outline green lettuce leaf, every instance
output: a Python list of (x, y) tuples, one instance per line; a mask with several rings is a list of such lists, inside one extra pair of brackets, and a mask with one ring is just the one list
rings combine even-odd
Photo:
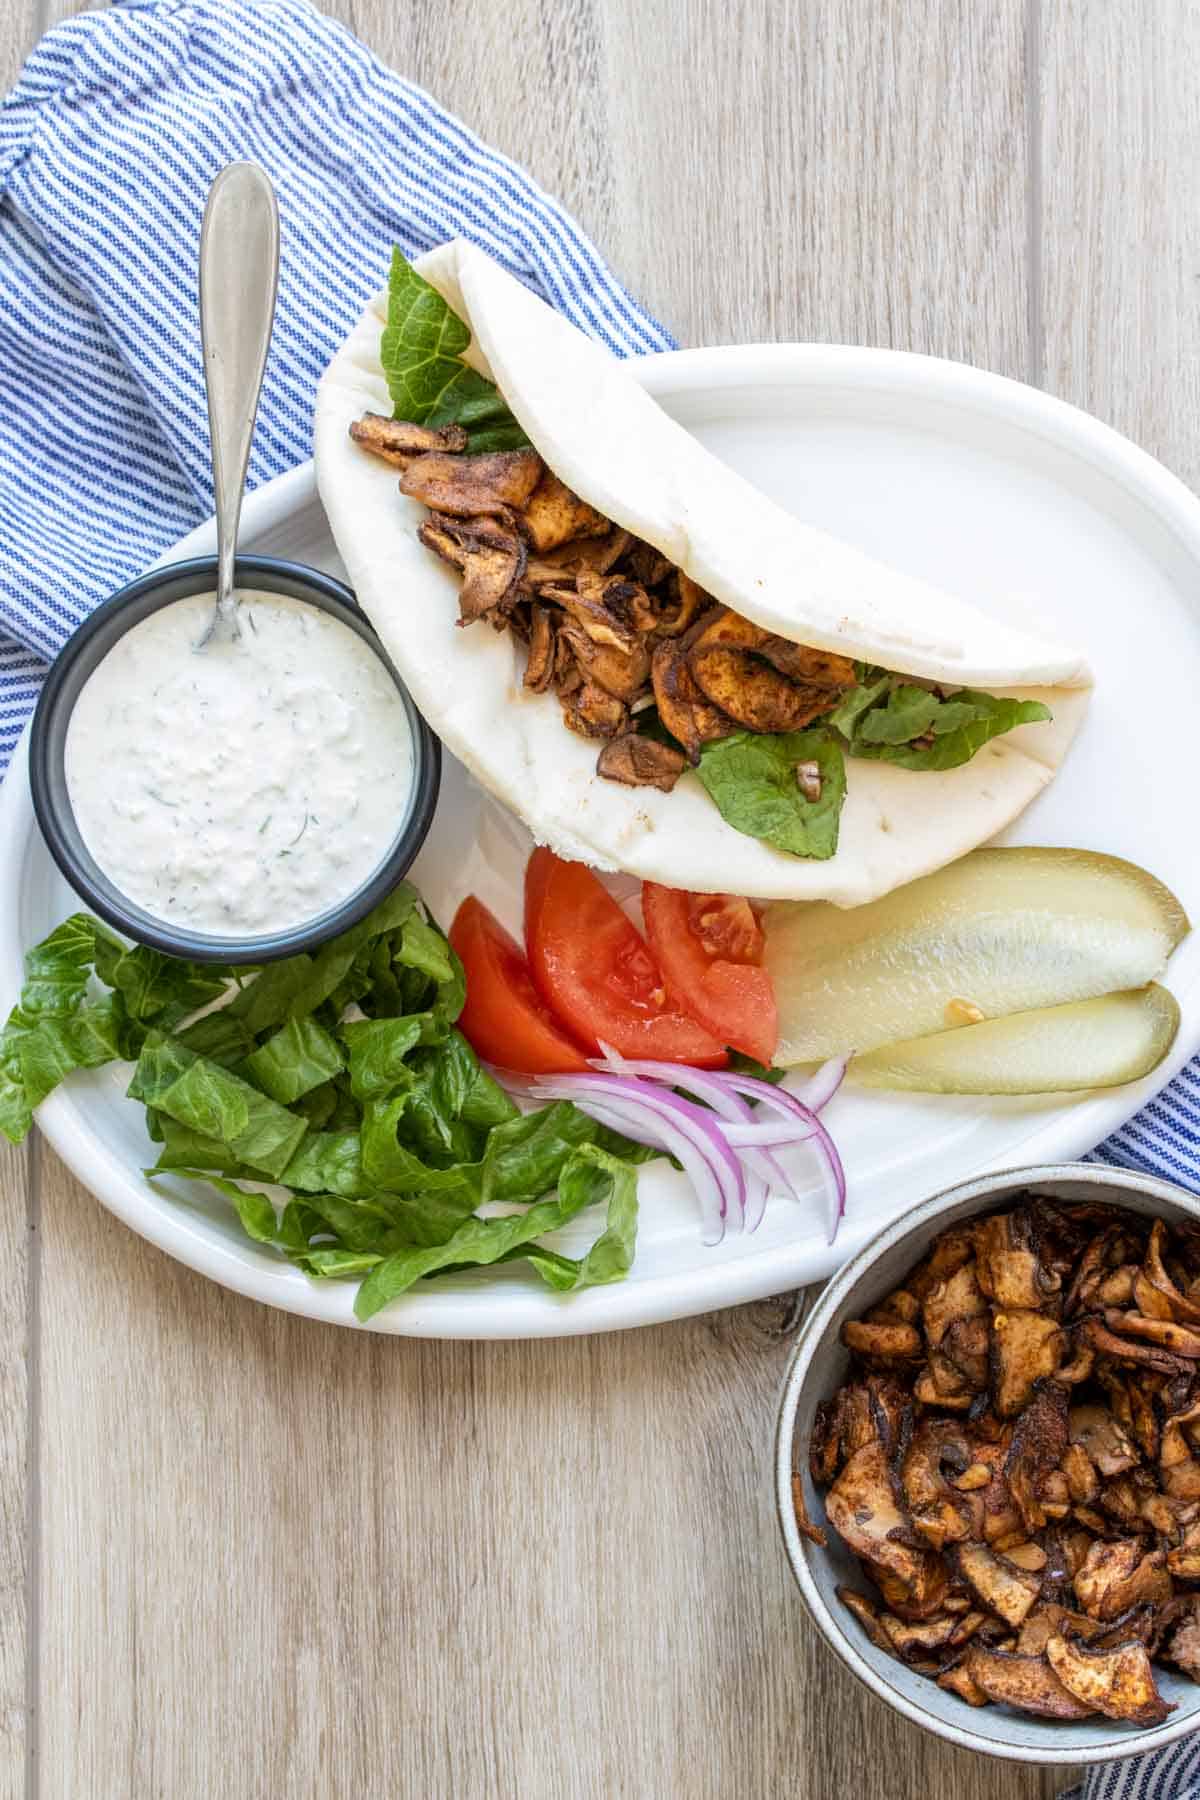
[(566, 1164), (577, 1148), (595, 1143), (600, 1127), (568, 1101), (557, 1101), (525, 1116), (518, 1115), (491, 1130), (483, 1157), (481, 1194), (483, 1201), (521, 1203), (535, 1199), (556, 1185)]
[(340, 1027), (340, 1033), (347, 1050), (352, 1094), (362, 1103), (389, 1095), (399, 1086), (408, 1084), (413, 1079), (408, 1064), (409, 1053), (422, 1042), (422, 1025), (420, 1015), (406, 1017), (361, 1020), (347, 1023)]
[[(951, 769), (970, 761), (980, 748), (991, 739), (1024, 724), (1050, 720), (1051, 710), (1040, 702), (996, 697), (964, 688), (947, 701), (936, 703), (938, 709), (926, 730), (933, 734), (933, 743), (926, 745), (888, 741), (871, 742), (860, 735), (850, 747), (854, 757), (886, 761), (911, 770), (936, 771)], [(865, 725), (877, 715), (868, 714)]]
[(281, 1172), (279, 1179), (282, 1185), (306, 1195), (327, 1192), (350, 1198), (363, 1196), (370, 1191), (370, 1185), (364, 1174), (361, 1136), (358, 1130), (310, 1131)]
[(310, 1017), (290, 1019), (246, 1060), (241, 1071), (245, 1077), (270, 1097), (284, 1105), (290, 1105), (340, 1072), (344, 1065), (341, 1051), (335, 1039)]
[(389, 281), (388, 319), (381, 338), (380, 355), (396, 418), (435, 426), (458, 422), (467, 432), (471, 452), (518, 448), (529, 441), (492, 383), (460, 359), (470, 343), (470, 331), (432, 286), (394, 248)]
[(307, 1122), (218, 1064), (195, 1055), (177, 1042), (153, 1032), (148, 1038), (134, 1075), (139, 1098), (203, 1137), (218, 1139), (239, 1161), (278, 1180), (307, 1132)]
[[(835, 855), (846, 782), (843, 753), (838, 743), (819, 728), (800, 733), (761, 735), (742, 732), (704, 746), (697, 774), (726, 822), (745, 834), (764, 840), (778, 849), (800, 857), (825, 860)], [(796, 781), (797, 764), (815, 760), (821, 775), (821, 796), (815, 801), (808, 800)]]

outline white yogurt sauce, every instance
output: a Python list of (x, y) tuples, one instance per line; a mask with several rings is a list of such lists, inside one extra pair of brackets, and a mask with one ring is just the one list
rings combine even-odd
[(212, 614), (214, 595), (197, 595), (162, 608), (129, 630), (95, 669), (78, 696), (67, 730), (65, 768), (70, 802), (83, 839), (99, 866), (127, 898), (161, 920), (216, 936), (253, 936), (295, 927), (321, 914), (360, 887), (388, 853), (408, 807), (413, 779), (413, 744), (407, 713), (393, 680), (371, 647), (332, 614), (286, 596), (254, 592), (241, 595), (241, 637), (195, 648)]

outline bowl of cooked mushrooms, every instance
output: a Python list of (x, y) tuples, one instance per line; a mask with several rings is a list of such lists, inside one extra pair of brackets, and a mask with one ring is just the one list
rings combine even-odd
[(776, 1446), (777, 1497), (784, 1545), (801, 1594), (824, 1637), (856, 1676), (904, 1715), (959, 1745), (988, 1754), (1032, 1762), (1077, 1764), (1139, 1754), (1200, 1728), (1200, 1201), (1171, 1184), (1124, 1170), (1079, 1163), (984, 1175), (933, 1198), (884, 1230), (832, 1279), (806, 1322), (786, 1373)]

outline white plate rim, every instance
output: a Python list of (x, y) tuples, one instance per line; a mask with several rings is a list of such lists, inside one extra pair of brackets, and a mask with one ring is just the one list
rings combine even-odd
[[(353, 1315), (353, 1289), (346, 1284), (312, 1284), (282, 1263), (277, 1274), (189, 1229), (187, 1210), (155, 1193), (93, 1136), (74, 1107), (69, 1084), (44, 1100), (37, 1118), (42, 1132), (75, 1175), (115, 1215), (158, 1248), (232, 1290), (299, 1315), (392, 1335), (486, 1340), (579, 1335), (668, 1321), (758, 1299), (825, 1278), (860, 1246), (854, 1240), (819, 1251), (787, 1246), (560, 1298), (545, 1292), (506, 1290), (503, 1307), (489, 1306), (485, 1290), (415, 1292), (362, 1327)], [(1200, 502), (1177, 477), (1115, 430), (1066, 401), (971, 365), (912, 353), (838, 345), (754, 344), (666, 352), (636, 360), (633, 372), (650, 393), (663, 397), (771, 385), (830, 383), (907, 392), (1026, 430), (1104, 472), (1165, 525), (1200, 563)], [(1021, 1147), (1029, 1165), (1074, 1161), (1114, 1131), (1167, 1084), (1200, 1046), (1200, 1031), (1180, 1042), (1149, 1081), (1052, 1112)], [(28, 789), (26, 731), (0, 791), (0, 974), (9, 993), (19, 986), (22, 950), (16, 928), (21, 859), (33, 819)], [(273, 479), (246, 497), (241, 528), (247, 541), (277, 528), (317, 497), (311, 460)], [(159, 558), (161, 564), (214, 551), (216, 534), (211, 519), (182, 538)], [(1003, 1154), (941, 1175), (938, 1189), (1006, 1166)]]

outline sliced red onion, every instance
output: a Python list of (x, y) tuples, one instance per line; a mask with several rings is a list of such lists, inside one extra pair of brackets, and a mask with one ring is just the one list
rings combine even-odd
[(820, 1112), (841, 1086), (850, 1058), (846, 1055), (828, 1060), (800, 1087), (794, 1091), (794, 1097), (814, 1112)]
[(691, 1102), (635, 1077), (596, 1075), (541, 1076), (532, 1090), (536, 1098), (569, 1098), (585, 1112), (598, 1103), (605, 1115), (604, 1121), (641, 1142), (654, 1142), (647, 1133), (653, 1128), (658, 1132), (656, 1147), (665, 1149), (682, 1164), (698, 1194), (709, 1243), (720, 1243), (730, 1212), (740, 1225), (745, 1217), (745, 1180), (741, 1164), (724, 1139), (713, 1116)]
[[(718, 1117), (727, 1122), (752, 1123), (754, 1116), (747, 1103), (728, 1089), (720, 1072), (697, 1069), (684, 1064), (624, 1058), (610, 1046), (602, 1043), (603, 1057), (591, 1060), (594, 1068), (614, 1075), (644, 1078), (673, 1087), (681, 1087), (705, 1102)], [(770, 1152), (749, 1146), (738, 1154), (745, 1172), (745, 1229), (753, 1233), (761, 1223), (772, 1183), (794, 1194), (794, 1188), (786, 1172)]]

